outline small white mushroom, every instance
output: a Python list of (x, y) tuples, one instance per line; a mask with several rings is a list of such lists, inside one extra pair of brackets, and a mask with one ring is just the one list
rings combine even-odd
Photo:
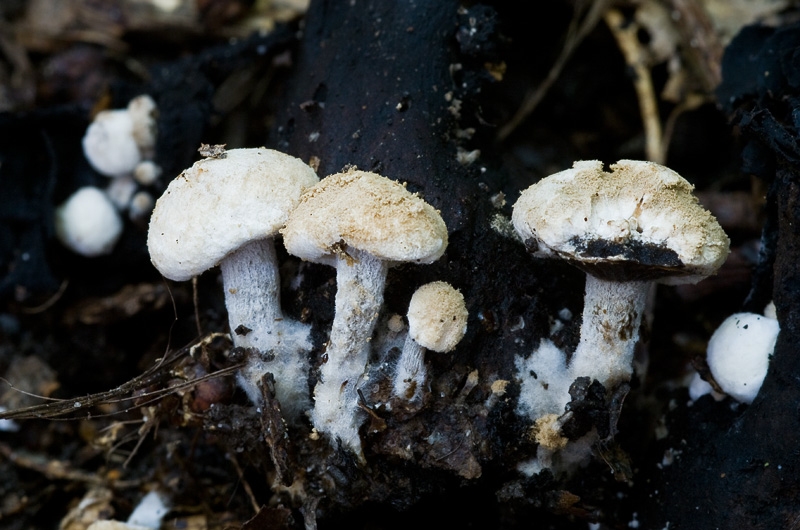
[(127, 109), (118, 109), (114, 110), (105, 110), (98, 113), (87, 129), (82, 141), (84, 153), (91, 166), (99, 173), (105, 176), (113, 178), (131, 173), (142, 158), (141, 153), (133, 134), (133, 121)]
[(142, 95), (131, 100), (126, 109), (103, 110), (97, 114), (88, 128), (82, 140), (84, 155), (94, 169), (100, 174), (113, 178), (131, 174), (141, 161), (152, 157), (156, 139), (156, 105), (150, 96)]
[(394, 382), (394, 394), (402, 399), (412, 402), (420, 400), (426, 377), (424, 355), (425, 349), (441, 352), (448, 352), (453, 350), (463, 337), (466, 332), (468, 314), (463, 295), (449, 284), (439, 281), (427, 284), (417, 289), (411, 299), (407, 315), (409, 324), (409, 329), (401, 356), (398, 361)]
[(148, 186), (154, 183), (162, 173), (161, 169), (154, 161), (148, 160), (144, 160), (137, 165), (134, 170), (133, 177), (135, 181), (144, 186)]
[(740, 402), (751, 403), (758, 393), (768, 370), (769, 361), (774, 349), (780, 329), (779, 323), (775, 319), (753, 313), (736, 313), (727, 318), (716, 330), (709, 341), (707, 348), (707, 362), (715, 381), (724, 392)]
[(105, 192), (118, 210), (125, 211), (129, 206), (132, 199), (138, 187), (136, 181), (129, 175), (123, 175), (113, 179), (105, 189)]
[[(319, 181), (313, 170), (299, 159), (265, 148), (228, 150), (225, 158), (207, 158), (197, 162), (171, 182), (155, 206), (148, 231), (148, 246), (152, 263), (165, 277), (177, 281), (188, 280), (219, 264), (221, 269), (230, 327), (235, 345), (256, 350), (262, 355), (251, 355), (239, 381), (254, 403), (262, 402), (258, 383), (266, 372), (274, 373), (277, 398), (288, 418), (297, 417), (307, 402), (307, 353), (311, 347), (308, 326), (284, 317), (280, 305), (278, 267), (273, 239), (306, 188)], [(275, 354), (274, 360), (269, 359), (271, 353)]]
[(129, 218), (134, 221), (139, 221), (146, 220), (154, 209), (155, 200), (149, 192), (145, 191), (138, 191), (133, 196), (130, 201), (128, 212)]
[(399, 262), (431, 263), (442, 255), (447, 245), (447, 230), (439, 213), (431, 206), (397, 182), (370, 172), (351, 170), (324, 179), (304, 194), (299, 205), (291, 214), (283, 230), (284, 244), (289, 252), (303, 259), (335, 266), (337, 273), (337, 291), (335, 301), (335, 314), (324, 364), (320, 367), (320, 379), (314, 391), (315, 404), (312, 413), (312, 421), (317, 431), (327, 435), (334, 444), (338, 441), (363, 459), (358, 429), (363, 417), (359, 412), (357, 391), (368, 361), (370, 341), (383, 301), (383, 293), (388, 267)]
[(547, 177), (523, 192), (513, 209), (513, 225), (535, 256), (563, 259), (587, 272), (581, 338), (569, 366), (573, 377), (588, 376), (607, 386), (630, 380), (634, 348), (651, 281), (668, 284), (696, 283), (716, 271), (729, 254), (729, 240), (714, 217), (699, 205), (696, 197), (692, 194), (693, 186), (672, 170), (651, 162), (623, 160), (611, 166), (611, 172), (605, 172), (600, 161), (579, 161), (572, 168)]
[(103, 191), (95, 187), (88, 186), (79, 189), (55, 210), (55, 228), (58, 239), (68, 248), (75, 252), (88, 257), (95, 257), (110, 253), (121, 235), (123, 226), (119, 213)]

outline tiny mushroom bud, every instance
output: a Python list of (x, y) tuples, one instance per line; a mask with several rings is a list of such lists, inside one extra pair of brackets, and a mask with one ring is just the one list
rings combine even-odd
[(773, 352), (780, 329), (779, 323), (775, 319), (753, 313), (737, 313), (728, 317), (716, 330), (709, 341), (707, 348), (707, 362), (715, 381), (724, 392), (740, 402), (751, 404), (759, 391), (768, 370), (770, 356)]
[(692, 192), (693, 186), (674, 171), (652, 162), (621, 160), (605, 172), (600, 161), (577, 161), (572, 168), (547, 177), (524, 191), (514, 206), (512, 219), (515, 229), (535, 256), (563, 259), (587, 272), (581, 338), (569, 366), (573, 378), (588, 376), (608, 387), (628, 380), (632, 373), (632, 359), (649, 286), (653, 282), (669, 284), (695, 283), (714, 273), (729, 254), (729, 240), (714, 217), (699, 205)]
[(105, 189), (106, 194), (117, 209), (123, 211), (127, 209), (137, 189), (137, 182), (129, 175), (124, 175), (113, 179)]
[(58, 239), (67, 247), (75, 252), (88, 257), (94, 257), (110, 253), (122, 233), (122, 221), (119, 214), (106, 194), (101, 190), (95, 187), (88, 186), (79, 189), (55, 210), (55, 228)]
[[(184, 282), (219, 264), (221, 269), (230, 327), (235, 345), (255, 349), (265, 357), (251, 355), (239, 381), (254, 404), (261, 401), (258, 383), (265, 372), (272, 372), (275, 377), (277, 397), (289, 419), (300, 413), (306, 401), (307, 353), (311, 346), (308, 326), (285, 318), (280, 307), (278, 267), (273, 239), (306, 188), (319, 181), (313, 170), (299, 159), (265, 148), (229, 150), (226, 158), (211, 158), (200, 160), (172, 181), (155, 205), (148, 232), (148, 246), (153, 264), (166, 278)], [(251, 330), (247, 335), (234, 332), (241, 325)], [(266, 358), (271, 351), (276, 354), (272, 362)]]
[(146, 160), (141, 162), (135, 167), (133, 175), (135, 181), (144, 186), (148, 186), (156, 182), (162, 171), (160, 167), (154, 162), (150, 160)]
[(466, 332), (468, 314), (463, 295), (446, 282), (437, 281), (424, 285), (415, 292), (410, 301), (408, 313), (409, 331), (397, 367), (394, 383), (394, 394), (407, 401), (415, 401), (421, 397), (426, 375), (424, 360), (425, 349), (441, 352), (448, 352), (453, 350), (463, 337)]
[(447, 242), (447, 230), (439, 213), (421, 198), (409, 192), (397, 182), (374, 173), (352, 170), (327, 177), (304, 194), (299, 205), (291, 214), (282, 232), (287, 251), (306, 260), (328, 264), (337, 267), (337, 291), (335, 301), (335, 314), (326, 355), (328, 360), (321, 366), (320, 379), (314, 391), (315, 402), (311, 421), (318, 432), (326, 434), (334, 444), (338, 438), (344, 446), (363, 459), (358, 429), (363, 418), (359, 413), (357, 392), (367, 364), (370, 348), (369, 342), (383, 301), (383, 293), (388, 267), (399, 262), (431, 263), (443, 255)]
[(152, 212), (155, 202), (155, 201), (151, 194), (146, 191), (139, 191), (134, 194), (130, 201), (128, 214), (130, 219), (134, 221), (146, 220)]

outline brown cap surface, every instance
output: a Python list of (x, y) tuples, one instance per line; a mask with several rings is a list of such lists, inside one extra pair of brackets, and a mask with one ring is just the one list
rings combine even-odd
[(512, 220), (516, 230), (536, 256), (564, 258), (597, 277), (620, 281), (635, 280), (659, 280), (664, 283), (690, 283), (698, 281), (715, 272), (725, 260), (729, 252), (729, 239), (713, 216), (699, 204), (692, 192), (694, 187), (674, 171), (661, 165), (643, 161), (622, 160), (611, 166), (611, 172), (604, 172), (600, 161), (578, 161), (572, 168), (547, 177), (524, 191), (514, 206)]
[(447, 245), (447, 230), (440, 214), (420, 197), (407, 191), (404, 186), (395, 181), (370, 172), (352, 170), (327, 177), (304, 193), (297, 208), (292, 212), (282, 232), (287, 250), (292, 254), (308, 261), (328, 262), (343, 244), (391, 262), (407, 262), (430, 263), (441, 257)]
[(218, 264), (225, 256), (251, 241), (275, 236), (283, 225), (305, 189), (317, 183), (319, 179), (311, 168), (299, 159), (276, 151), (262, 148), (228, 150), (225, 158), (208, 158), (200, 160), (172, 181), (156, 204), (150, 222), (148, 237), (148, 247), (152, 262), (166, 278), (178, 281), (187, 280)]

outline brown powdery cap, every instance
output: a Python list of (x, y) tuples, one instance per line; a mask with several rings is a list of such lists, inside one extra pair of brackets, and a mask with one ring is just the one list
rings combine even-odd
[(155, 205), (148, 232), (148, 247), (153, 264), (165, 277), (177, 281), (185, 281), (218, 264), (224, 257), (251, 241), (276, 236), (305, 189), (317, 183), (319, 179), (311, 168), (299, 159), (280, 152), (263, 148), (227, 150), (225, 158), (208, 158), (200, 160), (172, 181)]
[(715, 218), (698, 203), (691, 184), (669, 168), (647, 161), (622, 160), (610, 166), (611, 172), (603, 171), (603, 163), (598, 161), (577, 161), (571, 168), (543, 179), (524, 191), (514, 206), (512, 220), (515, 228), (535, 256), (563, 258), (596, 277), (615, 281), (654, 280), (669, 284), (694, 283), (714, 273), (728, 257), (730, 241)]
[(371, 172), (351, 170), (326, 177), (304, 193), (297, 208), (292, 212), (282, 232), (285, 246), (290, 253), (308, 261), (330, 263), (336, 253), (344, 251), (345, 246), (367, 252), (380, 259), (392, 262), (430, 263), (442, 256), (447, 245), (447, 229), (439, 213), (420, 197), (407, 191), (404, 186), (395, 181)]

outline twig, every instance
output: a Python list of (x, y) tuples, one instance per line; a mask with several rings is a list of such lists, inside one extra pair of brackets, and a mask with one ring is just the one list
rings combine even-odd
[(614, 8), (609, 8), (603, 15), (605, 22), (614, 36), (627, 64), (634, 72), (634, 87), (636, 92), (645, 134), (645, 155), (648, 160), (663, 164), (665, 160), (665, 151), (662, 141), (662, 131), (656, 95), (654, 90), (650, 71), (647, 62), (647, 55), (637, 36), (638, 25), (633, 23), (627, 24), (621, 12)]
[(498, 131), (497, 140), (501, 142), (511, 135), (517, 127), (523, 123), (536, 108), (559, 77), (563, 69), (577, 47), (598, 23), (609, 2), (608, 0), (589, 1), (588, 13), (580, 20), (585, 9), (577, 7), (570, 23), (564, 45), (547, 75), (540, 85), (526, 94), (521, 105), (513, 117)]
[(41, 304), (34, 307), (22, 307), (21, 310), (22, 313), (31, 315), (40, 313), (45, 311), (54, 305), (63, 295), (69, 284), (69, 280), (65, 278), (60, 285), (58, 290), (47, 300)]
[(201, 327), (199, 311), (198, 286), (198, 278), (196, 275), (192, 280), (193, 298), (194, 312), (196, 323), (197, 332), (199, 337), (203, 336), (202, 327)]
[[(136, 377), (111, 390), (76, 398), (64, 399), (0, 413), (0, 419), (58, 419), (67, 420), (82, 419), (84, 415), (76, 415), (77, 410), (83, 412), (87, 408), (103, 404), (118, 403), (134, 399), (133, 392), (162, 383), (174, 377), (171, 370), (188, 352), (193, 344), (176, 351), (169, 353), (148, 370)], [(242, 367), (240, 363), (189, 381), (135, 396), (140, 402), (132, 408), (140, 408), (158, 400), (175, 391), (191, 387), (205, 380), (231, 374)], [(93, 417), (109, 416), (116, 413), (95, 415)], [(129, 408), (122, 412), (128, 412)]]
[(251, 487), (244, 476), (243, 471), (238, 462), (238, 461), (233, 453), (228, 453), (228, 457), (235, 469), (251, 504), (255, 514), (258, 514), (261, 509), (261, 505), (258, 502)]
[(0, 454), (19, 467), (36, 471), (52, 480), (68, 480), (95, 485), (112, 486), (119, 488), (135, 487), (141, 485), (142, 480), (132, 480), (122, 481), (103, 478), (101, 474), (88, 472), (71, 467), (68, 463), (41, 455), (15, 450), (5, 443), (0, 443)]
[(712, 92), (721, 81), (721, 64), (723, 53), (723, 46), (704, 7), (704, 3), (691, 0), (666, 0), (667, 7), (675, 14), (676, 25), (683, 39), (686, 56), (695, 66), (706, 92)]

